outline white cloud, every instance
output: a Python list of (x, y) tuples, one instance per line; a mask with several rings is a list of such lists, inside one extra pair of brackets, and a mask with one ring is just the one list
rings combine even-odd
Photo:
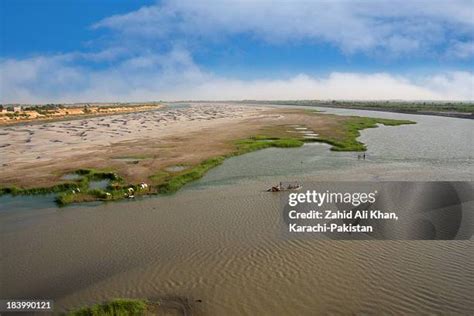
[(474, 73), (470, 72), (457, 71), (443, 74), (439, 74), (426, 78), (424, 78), (421, 84), (431, 91), (437, 91), (440, 95), (444, 96), (445, 100), (455, 99), (474, 100)]
[(131, 38), (141, 37), (155, 39), (171, 38), (207, 39), (238, 34), (246, 34), (270, 42), (289, 42), (301, 40), (330, 43), (349, 53), (358, 52), (381, 52), (397, 55), (416, 52), (430, 52), (444, 45), (450, 45), (450, 37), (472, 38), (474, 23), (474, 2), (470, 0), (440, 1), (419, 0), (415, 1), (396, 0), (382, 1), (352, 1), (347, 0), (331, 1), (298, 1), (282, 0), (278, 1), (262, 0), (203, 0), (199, 1), (185, 0), (165, 0), (152, 6), (144, 7), (131, 13), (109, 17), (95, 24), (95, 28), (108, 28), (119, 32), (126, 37)]
[(0, 61), (0, 103), (31, 103), (105, 101), (140, 101), (163, 100), (204, 99), (212, 100), (235, 99), (373, 99), (397, 99), (414, 100), (419, 99), (446, 100), (474, 100), (474, 72), (447, 72), (425, 77), (392, 75), (388, 73), (371, 73), (370, 74), (335, 72), (325, 76), (317, 77), (300, 74), (288, 78), (249, 80), (242, 80), (221, 76), (202, 70), (193, 60), (189, 52), (181, 48), (175, 48), (164, 54), (146, 54), (130, 57), (115, 64), (111, 67), (99, 69), (81, 67), (76, 65), (76, 60), (83, 57), (72, 54), (32, 58), (23, 60), (5, 59)]
[[(208, 82), (192, 86), (179, 94), (183, 99), (214, 99), (218, 100), (235, 99), (255, 99), (266, 100), (299, 99), (337, 99), (360, 100), (381, 100), (392, 99), (415, 100), (474, 100), (472, 89), (474, 80), (474, 73), (439, 74), (433, 78), (425, 78), (416, 83), (404, 77), (381, 73), (364, 74), (356, 73), (332, 73), (328, 76), (322, 77), (313, 77), (303, 74), (286, 79), (274, 80), (262, 80), (246, 81), (217, 78)], [(170, 98), (177, 98), (173, 93)]]

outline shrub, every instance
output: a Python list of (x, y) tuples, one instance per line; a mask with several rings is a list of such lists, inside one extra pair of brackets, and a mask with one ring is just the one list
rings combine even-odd
[(85, 307), (71, 312), (67, 315), (72, 316), (130, 316), (128, 315), (135, 316), (144, 315), (146, 311), (147, 307), (147, 303), (145, 300), (123, 299), (117, 299), (112, 301), (94, 305), (89, 307)]

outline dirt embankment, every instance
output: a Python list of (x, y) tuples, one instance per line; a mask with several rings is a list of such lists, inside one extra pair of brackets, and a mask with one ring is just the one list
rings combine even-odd
[(15, 112), (0, 112), (0, 125), (12, 125), (20, 123), (29, 123), (34, 122), (63, 120), (72, 119), (118, 114), (154, 110), (163, 107), (162, 105), (150, 104), (143, 104), (145, 105), (115, 106), (86, 106), (82, 107), (76, 106), (66, 107), (44, 108), (40, 107), (28, 108)]

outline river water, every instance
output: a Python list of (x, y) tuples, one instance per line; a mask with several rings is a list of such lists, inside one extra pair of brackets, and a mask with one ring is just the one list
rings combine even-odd
[(357, 154), (330, 152), (325, 144), (310, 144), (298, 149), (269, 149), (230, 159), (175, 195), (104, 204), (96, 203), (57, 209), (51, 196), (42, 197), (0, 198), (1, 275), (0, 298), (54, 298), (59, 312), (72, 307), (118, 297), (158, 298), (163, 297), (181, 297), (202, 302), (192, 304), (194, 314), (202, 315), (421, 314), (473, 314), (474, 306), (471, 295), (474, 290), (474, 247), (472, 241), (367, 241), (286, 240), (280, 234), (279, 195), (263, 192), (267, 187), (280, 181), (303, 180), (434, 180), (473, 180), (473, 120), (352, 110), (322, 109), (334, 113), (416, 120), (419, 124), (395, 127), (381, 127), (363, 131), (360, 140), (368, 145), (367, 160), (357, 160)]

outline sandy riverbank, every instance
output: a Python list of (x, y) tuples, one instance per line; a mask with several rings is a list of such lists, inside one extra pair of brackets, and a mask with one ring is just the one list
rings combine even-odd
[[(251, 151), (262, 148), (266, 140), (253, 141), (249, 138), (264, 135), (274, 138), (298, 140), (325, 139), (331, 144), (338, 143), (341, 149), (360, 150), (364, 148), (362, 144), (355, 142), (359, 129), (374, 127), (379, 123), (394, 125), (397, 121), (369, 119), (322, 114), (307, 110), (246, 106), (231, 104), (218, 104), (194, 103), (190, 106), (170, 108), (159, 110), (77, 120), (4, 127), (0, 129), (0, 142), (1, 156), (0, 187), (16, 186), (26, 188), (50, 186), (67, 181), (61, 178), (64, 174), (83, 168), (91, 168), (115, 172), (129, 184), (144, 182), (159, 184), (163, 177), (170, 177), (195, 167), (207, 159)], [(238, 143), (238, 140), (249, 140), (249, 142)]]
[[(238, 127), (242, 121), (258, 118), (263, 109), (235, 106), (231, 107), (196, 105), (189, 108), (123, 114), (111, 116), (65, 121), (4, 127), (0, 128), (1, 170), (3, 184), (32, 185), (46, 185), (54, 181), (61, 172), (82, 167), (105, 168), (103, 167), (117, 168), (131, 175), (136, 173), (137, 180), (142, 179), (143, 169), (147, 169), (157, 163), (167, 161), (177, 155), (168, 149), (185, 137), (195, 139), (199, 133), (203, 142), (212, 131), (216, 131), (213, 138), (223, 138), (222, 132), (230, 125), (239, 130), (244, 129)], [(142, 158), (139, 164), (131, 167), (122, 157)], [(188, 150), (191, 157), (196, 155), (192, 150)], [(194, 147), (203, 146), (202, 142)], [(209, 146), (209, 154), (213, 154)]]

